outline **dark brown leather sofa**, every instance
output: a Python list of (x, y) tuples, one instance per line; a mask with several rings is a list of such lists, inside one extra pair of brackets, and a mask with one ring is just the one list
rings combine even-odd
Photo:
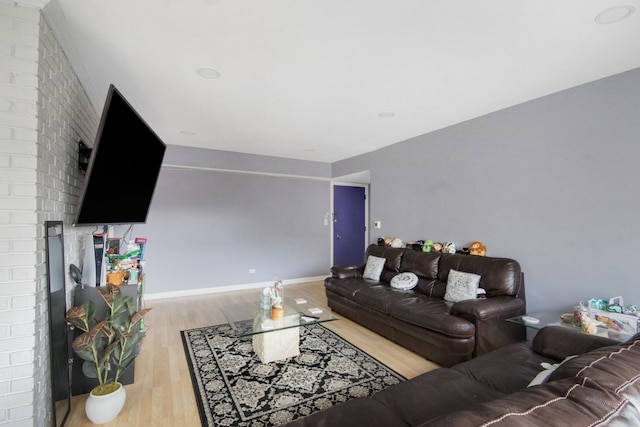
[[(289, 423), (286, 427), (327, 426), (338, 427), (359, 425), (371, 427), (410, 426), (451, 427), (492, 426), (496, 427), (555, 426), (640, 426), (640, 333), (623, 344), (607, 338), (584, 334), (563, 327), (551, 326), (542, 329), (532, 340), (509, 345), (451, 368), (440, 368), (387, 388), (369, 397), (355, 398)], [(527, 386), (543, 370), (542, 363), (560, 364), (541, 385)], [(579, 355), (563, 363), (566, 357), (574, 355)]]
[[(387, 259), (379, 281), (362, 278), (365, 266), (335, 266), (331, 268), (332, 276), (325, 279), (325, 289), (329, 307), (334, 311), (343, 315), (393, 341), (443, 366), (452, 366), (511, 343), (522, 341), (527, 337), (524, 327), (507, 322), (507, 318), (524, 314), (526, 307), (524, 292), (524, 280), (519, 263), (511, 259), (447, 253), (428, 253), (415, 250), (372, 244), (367, 249), (365, 259), (370, 255)], [(481, 275), (479, 286), (486, 291), (486, 297), (452, 303), (444, 300), (448, 276), (450, 269)], [(400, 272), (414, 272), (418, 277), (418, 285), (411, 290), (398, 290), (390, 286), (391, 279)]]

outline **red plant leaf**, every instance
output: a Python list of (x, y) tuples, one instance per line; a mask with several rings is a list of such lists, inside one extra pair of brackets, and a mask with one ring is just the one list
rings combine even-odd
[(75, 351), (80, 351), (85, 350), (91, 348), (93, 342), (93, 338), (88, 334), (90, 333), (83, 333), (73, 340), (72, 345), (72, 349)]
[(87, 315), (86, 310), (81, 306), (74, 306), (76, 307), (71, 307), (67, 312), (67, 318), (70, 319), (85, 319)]
[(131, 324), (134, 325), (141, 321), (144, 316), (147, 313), (153, 309), (151, 308), (145, 308), (133, 314), (131, 318)]

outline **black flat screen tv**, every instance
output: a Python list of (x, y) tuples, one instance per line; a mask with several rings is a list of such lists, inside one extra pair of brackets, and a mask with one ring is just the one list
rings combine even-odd
[(132, 224), (145, 223), (158, 178), (166, 148), (165, 144), (112, 84), (109, 88), (95, 141), (91, 153), (74, 221), (75, 226)]

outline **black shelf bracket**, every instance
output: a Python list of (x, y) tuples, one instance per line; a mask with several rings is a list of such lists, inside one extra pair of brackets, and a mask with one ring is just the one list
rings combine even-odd
[(93, 148), (87, 147), (81, 139), (78, 143), (78, 168), (81, 172), (85, 173), (87, 170), (92, 150)]

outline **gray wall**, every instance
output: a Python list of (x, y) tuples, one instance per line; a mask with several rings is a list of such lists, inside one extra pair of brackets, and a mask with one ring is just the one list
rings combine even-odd
[(535, 100), (354, 158), (334, 163), (333, 176), (371, 169), (371, 221), (382, 220), (383, 228), (372, 232), (372, 242), (382, 236), (396, 236), (404, 240), (425, 239), (452, 241), (461, 247), (477, 239), (487, 244), (488, 255), (514, 258), (521, 262), (525, 275), (529, 310), (570, 307), (581, 300), (622, 295), (627, 303), (640, 304), (640, 289), (635, 271), (640, 263), (638, 213), (640, 209), (640, 68), (632, 71)]
[[(330, 210), (330, 165), (326, 164), (193, 148), (170, 146), (164, 161), (147, 223), (135, 226), (132, 237), (143, 236), (148, 238), (146, 276), (147, 294), (177, 293), (209, 288), (259, 284), (273, 281), (276, 277), (287, 280), (326, 276), (330, 266), (330, 230), (324, 223), (324, 215)], [(232, 170), (236, 172), (220, 171), (214, 168)], [(249, 274), (249, 269), (256, 269), (254, 274)]]

